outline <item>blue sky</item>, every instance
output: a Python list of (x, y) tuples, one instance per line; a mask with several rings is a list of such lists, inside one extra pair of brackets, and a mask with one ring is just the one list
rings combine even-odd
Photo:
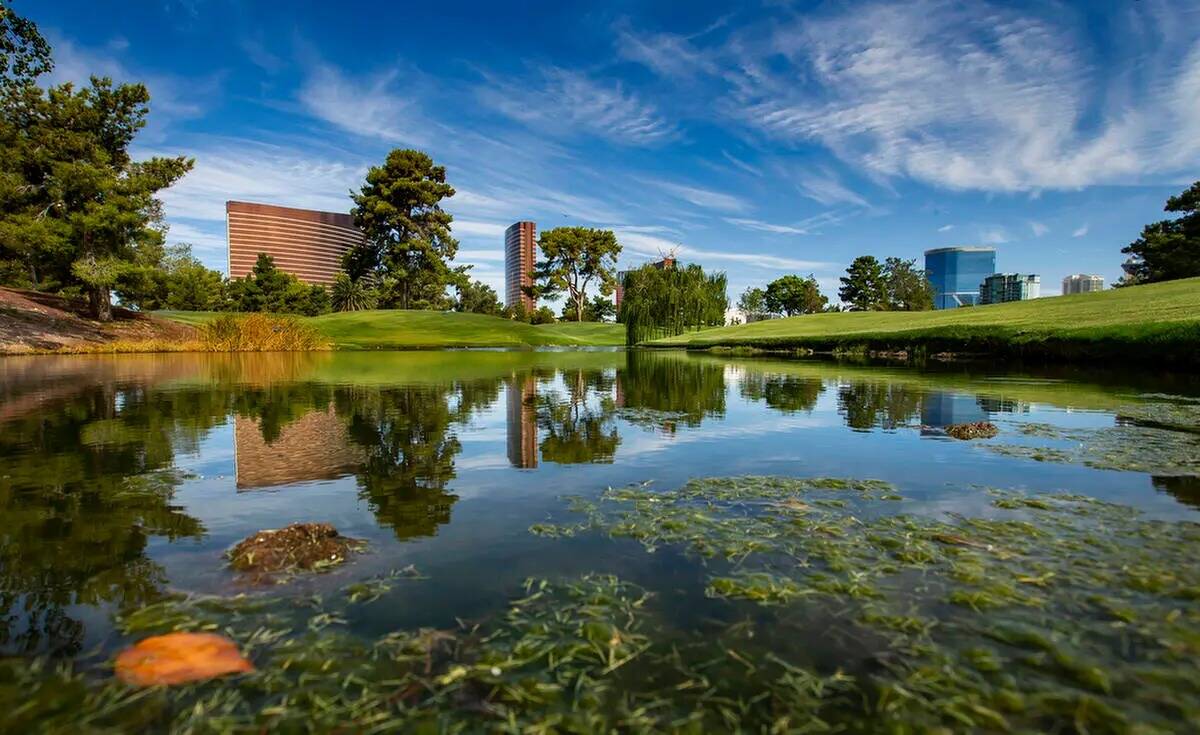
[(139, 153), (194, 155), (197, 168), (164, 196), (171, 240), (189, 242), (208, 265), (224, 268), (224, 201), (236, 199), (346, 211), (349, 191), (393, 146), (422, 148), (448, 169), (461, 262), (474, 264), (475, 276), (501, 290), (503, 227), (518, 219), (535, 219), (540, 229), (572, 223), (613, 228), (624, 246), (622, 265), (637, 265), (675, 247), (682, 258), (729, 273), (730, 296), (789, 272), (814, 273), (831, 297), (844, 267), (858, 254), (920, 258), (925, 248), (959, 244), (995, 244), (1000, 270), (1040, 273), (1048, 295), (1068, 272), (1099, 272), (1110, 282), (1120, 275), (1120, 249), (1161, 213), (1165, 198), (1200, 178), (1200, 0), (1056, 2), (698, 2), (518, 3), (236, 2), (232, 0), (131, 0), (124, 2), (14, 0), (15, 9), (36, 21), (55, 47), (55, 81), (86, 79), (90, 72), (148, 84), (152, 94), (151, 123), (138, 142)]

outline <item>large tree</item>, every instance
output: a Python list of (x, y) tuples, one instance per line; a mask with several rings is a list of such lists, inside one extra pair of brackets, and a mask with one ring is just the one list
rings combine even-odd
[(814, 276), (810, 274), (806, 279), (796, 275), (785, 275), (771, 282), (766, 288), (765, 299), (767, 310), (773, 313), (782, 313), (790, 316), (822, 312), (829, 299), (822, 294)]
[(723, 325), (729, 302), (726, 292), (727, 279), (724, 273), (706, 274), (700, 265), (691, 264), (681, 268), (659, 268), (651, 263), (624, 274), (624, 293), (617, 321), (626, 325), (626, 344), (633, 345), (651, 339), (681, 334), (687, 331)]
[(458, 299), (455, 305), (455, 311), (493, 315), (499, 315), (503, 309), (496, 292), (492, 287), (480, 281), (467, 281), (458, 286)]
[(462, 282), (466, 277), (464, 267), (451, 267), (458, 245), (451, 233), (452, 216), (441, 208), (442, 200), (453, 196), (456, 192), (446, 181), (446, 167), (436, 165), (428, 155), (416, 150), (396, 149), (389, 153), (383, 165), (370, 168), (362, 189), (352, 195), (355, 205), (352, 213), (356, 224), (364, 232), (364, 242), (346, 254), (344, 265), (352, 280), (371, 274), (378, 276), (380, 305), (402, 308), (443, 308), (449, 305), (446, 289)]
[(920, 311), (931, 310), (933, 306), (934, 290), (924, 271), (916, 267), (916, 261), (892, 257), (887, 257), (883, 266), (883, 274), (887, 298), (886, 305), (887, 310), (898, 311)]
[(535, 284), (531, 290), (533, 295), (539, 298), (551, 298), (565, 292), (575, 321), (584, 321), (588, 289), (594, 282), (602, 295), (610, 295), (616, 287), (615, 267), (621, 247), (612, 231), (580, 227), (559, 227), (544, 232), (539, 236), (538, 246), (543, 257), (536, 265), (534, 275)]
[(70, 83), (44, 89), (36, 85), (37, 77), (51, 68), (49, 50), (35, 26), (0, 5), (0, 142), (0, 274), (6, 281), (38, 288), (86, 292), (95, 318), (111, 319), (111, 292), (128, 266), (149, 260), (145, 253), (161, 253), (164, 234), (161, 204), (154, 195), (177, 181), (194, 163), (185, 156), (134, 161), (128, 150), (149, 113), (149, 93), (143, 84), (114, 85), (111, 79), (92, 77), (89, 86), (77, 89)]
[(847, 270), (847, 275), (840, 278), (842, 285), (839, 291), (839, 298), (853, 310), (859, 311), (880, 310), (886, 308), (887, 298), (883, 267), (875, 257), (867, 255), (856, 258)]
[(1196, 181), (1191, 187), (1180, 194), (1169, 198), (1164, 209), (1168, 212), (1180, 213), (1184, 216), (1145, 225), (1141, 237), (1120, 251), (1130, 256), (1123, 266), (1126, 274), (1120, 285), (1148, 283), (1200, 276), (1200, 181)]

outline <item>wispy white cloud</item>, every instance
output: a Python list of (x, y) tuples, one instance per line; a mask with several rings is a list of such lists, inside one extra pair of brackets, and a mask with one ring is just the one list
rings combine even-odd
[(985, 227), (980, 229), (978, 235), (979, 241), (985, 244), (1001, 244), (1009, 242), (1011, 238), (1006, 230), (1001, 227)]
[(299, 90), (298, 97), (304, 109), (315, 117), (348, 132), (395, 143), (422, 145), (429, 126), (414, 100), (403, 96), (399, 90), (399, 72), (393, 70), (366, 80), (360, 80), (349, 77), (336, 67), (321, 62), (310, 71)]
[(762, 177), (763, 173), (760, 169), (744, 161), (722, 149), (722, 156), (730, 163), (740, 170), (756, 177)]
[(805, 196), (824, 205), (829, 206), (840, 204), (850, 204), (858, 206), (867, 206), (867, 202), (862, 196), (845, 186), (833, 172), (826, 168), (818, 171), (801, 171), (795, 177), (799, 189)]
[(506, 116), (523, 124), (561, 136), (571, 136), (583, 132), (618, 144), (638, 146), (653, 146), (677, 139), (680, 135), (680, 129), (667, 119), (653, 104), (626, 90), (621, 82), (601, 82), (577, 71), (553, 67), (543, 70), (531, 79), (506, 81), (491, 76), (477, 90), (477, 95), (484, 104)]
[(942, 226), (938, 228), (938, 232), (948, 232), (954, 229), (955, 226), (952, 224), (948, 224)]
[(504, 224), (461, 219), (456, 218), (451, 225), (453, 234), (457, 237), (465, 237), (502, 238), (508, 225)]
[(680, 79), (691, 78), (704, 73), (716, 73), (718, 69), (714, 59), (696, 48), (688, 37), (671, 33), (640, 33), (635, 31), (626, 19), (616, 25), (616, 49), (621, 58), (641, 64), (665, 77)]
[(1116, 21), (1131, 37), (1128, 49), (1151, 48), (1145, 55), (1115, 59), (1104, 53), (1104, 66), (1097, 66), (1090, 42), (1063, 20), (1067, 15), (973, 1), (917, 0), (907, 3), (836, 6), (747, 30), (719, 52), (731, 59), (719, 77), (732, 90), (726, 112), (752, 128), (786, 141), (814, 141), (867, 173), (885, 177), (905, 176), (951, 189), (1019, 191), (1131, 182), (1194, 170), (1200, 159), (1200, 38), (1177, 31), (1180, 22), (1200, 23), (1200, 14), (1194, 6), (1170, 9), (1157, 2), (1133, 5)]
[(1043, 223), (1035, 221), (1031, 221), (1029, 224), (1032, 233), (1034, 237), (1041, 237), (1049, 232), (1049, 227)]
[(801, 235), (808, 234), (808, 230), (798, 227), (767, 222), (753, 219), (735, 218), (725, 218), (725, 221), (736, 226), (746, 229), (778, 234), (794, 234)]
[(660, 180), (651, 180), (647, 182), (677, 198), (684, 200), (699, 207), (714, 209), (726, 212), (741, 212), (749, 209), (748, 203), (736, 196), (699, 187), (679, 184)]
[(614, 231), (623, 247), (632, 253), (656, 258), (672, 252), (682, 259), (698, 262), (706, 267), (719, 267), (726, 262), (753, 268), (774, 271), (815, 271), (831, 267), (829, 262), (783, 257), (768, 253), (752, 252), (716, 251), (690, 246), (678, 241), (622, 227), (615, 227)]
[(1078, 238), (1085, 237), (1089, 232), (1089, 225), (1085, 224), (1075, 229), (1072, 233), (1072, 238)]

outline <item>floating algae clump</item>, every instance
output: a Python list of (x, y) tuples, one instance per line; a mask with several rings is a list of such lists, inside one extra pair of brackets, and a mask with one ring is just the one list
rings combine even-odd
[(1178, 427), (1164, 428), (1160, 426), (1122, 425), (1097, 429), (1064, 429), (1041, 423), (1028, 423), (1019, 425), (1019, 432), (1028, 438), (1045, 439), (1057, 443), (1052, 445), (1010, 444), (985, 444), (985, 449), (1002, 455), (1048, 462), (1078, 464), (1099, 469), (1142, 472), (1170, 476), (1200, 475), (1200, 430), (1182, 430)]
[(968, 440), (984, 438), (991, 438), (997, 436), (999, 432), (998, 428), (993, 424), (989, 422), (980, 421), (968, 423), (950, 424), (944, 427), (945, 434), (953, 438), (963, 440)]
[(260, 531), (235, 545), (228, 553), (231, 568), (239, 571), (257, 573), (266, 573), (295, 570), (312, 570), (325, 568), (345, 562), (351, 552), (359, 550), (365, 545), (362, 541), (341, 536), (332, 525), (325, 523), (296, 523), (281, 529)]

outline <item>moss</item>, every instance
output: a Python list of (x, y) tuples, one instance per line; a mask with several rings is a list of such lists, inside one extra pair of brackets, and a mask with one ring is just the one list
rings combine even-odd
[(983, 421), (967, 423), (951, 424), (944, 427), (945, 433), (950, 437), (961, 440), (969, 440), (985, 438), (993, 438), (999, 434), (999, 429), (992, 423)]

